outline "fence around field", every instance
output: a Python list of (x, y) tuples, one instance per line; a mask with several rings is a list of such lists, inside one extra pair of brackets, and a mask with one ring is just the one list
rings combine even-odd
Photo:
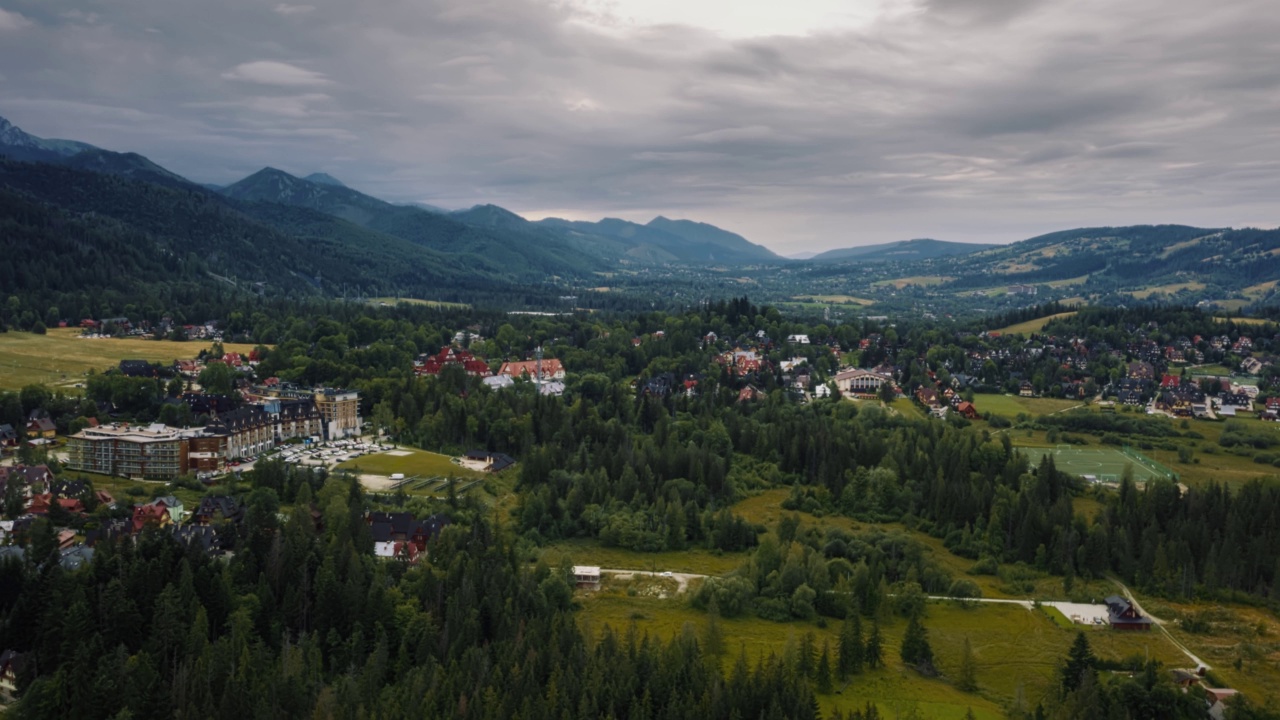
[(1164, 466), (1130, 448), (1119, 449), (1105, 448), (1084, 448), (1060, 446), (1056, 448), (1029, 448), (1025, 450), (1034, 465), (1039, 465), (1043, 456), (1052, 454), (1057, 469), (1074, 475), (1089, 476), (1100, 482), (1118, 482), (1127, 468), (1131, 468), (1134, 481), (1144, 481), (1157, 478), (1177, 479), (1177, 475)]

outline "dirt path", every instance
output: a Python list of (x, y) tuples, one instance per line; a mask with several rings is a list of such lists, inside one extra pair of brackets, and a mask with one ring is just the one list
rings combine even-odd
[(683, 593), (687, 588), (689, 582), (694, 579), (707, 578), (707, 575), (688, 573), (649, 571), (626, 569), (619, 569), (601, 568), (600, 573), (613, 575), (621, 579), (629, 579), (637, 575), (670, 578), (676, 580), (678, 587), (678, 592)]
[(1110, 578), (1112, 582), (1120, 588), (1124, 596), (1140, 614), (1151, 619), (1156, 626), (1170, 642), (1188, 657), (1198, 667), (1202, 667), (1208, 670), (1213, 668), (1193, 653), (1183, 644), (1171, 635), (1165, 626), (1165, 621), (1145, 611), (1127, 587), (1117, 579)]

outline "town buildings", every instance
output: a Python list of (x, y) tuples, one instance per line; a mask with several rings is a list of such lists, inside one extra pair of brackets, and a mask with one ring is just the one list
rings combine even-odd
[(314, 402), (323, 420), (324, 438), (330, 440), (349, 438), (359, 435), (361, 426), (361, 418), (359, 414), (359, 395), (357, 391), (325, 388), (320, 388), (315, 391)]

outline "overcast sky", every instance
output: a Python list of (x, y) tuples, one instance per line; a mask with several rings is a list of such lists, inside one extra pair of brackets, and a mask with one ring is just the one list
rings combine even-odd
[(268, 164), (300, 175), (321, 170), (379, 198), (459, 207), (490, 201), (530, 217), (651, 219), (656, 214), (713, 222), (783, 254), (913, 238), (1004, 242), (1077, 226), (1159, 223), (1274, 227), (1280, 222), (1280, 15), (1272, 0), (468, 0), (0, 0), (0, 114), (34, 135), (82, 140), (113, 150), (134, 150), (195, 181), (229, 183)]

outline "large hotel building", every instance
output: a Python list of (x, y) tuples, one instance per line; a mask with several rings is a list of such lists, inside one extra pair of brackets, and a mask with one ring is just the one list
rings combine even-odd
[(179, 429), (160, 424), (134, 425), (119, 423), (86, 429), (68, 438), (68, 469), (146, 480), (168, 480), (190, 472), (217, 472), (223, 470), (228, 460), (256, 455), (292, 438), (342, 439), (357, 436), (360, 431), (359, 400), (357, 391), (316, 390), (314, 399), (266, 398), (263, 403), (246, 405), (234, 411), (214, 415), (208, 425), (201, 428)]

